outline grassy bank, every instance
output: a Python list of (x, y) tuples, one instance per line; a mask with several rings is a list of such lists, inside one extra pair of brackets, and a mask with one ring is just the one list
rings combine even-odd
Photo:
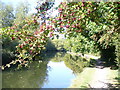
[(95, 68), (85, 68), (83, 71), (83, 72), (78, 75), (77, 76), (73, 81), (70, 87), (71, 88), (88, 88), (89, 86), (90, 81), (92, 80), (95, 72), (96, 71)]

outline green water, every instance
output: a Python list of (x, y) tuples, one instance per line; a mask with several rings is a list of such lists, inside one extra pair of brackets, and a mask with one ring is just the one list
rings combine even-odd
[(39, 62), (39, 60), (33, 62), (29, 64), (30, 68), (27, 69), (15, 70), (12, 68), (9, 69), (2, 72), (2, 87), (5, 88), (65, 88), (69, 87), (72, 82), (72, 81), (76, 76), (76, 74), (81, 72), (83, 69), (83, 67), (87, 65), (87, 62), (82, 59), (81, 58), (77, 56), (73, 56), (65, 53), (46, 53), (43, 58), (43, 62)]

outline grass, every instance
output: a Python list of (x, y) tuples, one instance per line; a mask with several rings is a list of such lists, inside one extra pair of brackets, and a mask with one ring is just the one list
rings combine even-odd
[(93, 78), (95, 71), (96, 71), (95, 68), (85, 68), (85, 70), (83, 70), (83, 72), (78, 75), (77, 76), (73, 81), (70, 87), (68, 88), (89, 88), (89, 84), (88, 84)]

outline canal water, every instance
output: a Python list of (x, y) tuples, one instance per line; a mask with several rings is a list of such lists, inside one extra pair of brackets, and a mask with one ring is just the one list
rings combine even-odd
[(73, 56), (69, 54), (63, 53), (47, 53), (43, 55), (42, 62), (38, 61), (40, 60), (33, 61), (33, 62), (29, 64), (29, 68), (28, 69), (24, 69), (16, 70), (13, 68), (11, 68), (2, 72), (2, 87), (5, 88), (68, 88), (71, 84), (73, 79), (75, 78), (77, 74), (82, 72), (83, 69), (87, 64), (88, 63), (84, 60), (77, 56)]

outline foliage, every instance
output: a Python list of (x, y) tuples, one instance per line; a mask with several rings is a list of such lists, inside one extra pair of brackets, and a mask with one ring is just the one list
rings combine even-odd
[(13, 11), (13, 7), (10, 5), (6, 5), (0, 1), (0, 28), (9, 26), (13, 26), (12, 25), (14, 21), (15, 15), (14, 17)]
[(56, 51), (58, 49), (54, 46), (56, 45), (50, 40), (48, 40), (46, 45), (45, 48), (46, 46), (46, 51)]
[[(99, 48), (99, 50), (107, 49), (109, 50), (110, 48), (115, 46), (117, 54), (116, 55), (118, 59), (119, 57), (119, 52), (118, 47), (119, 39), (118, 41), (119, 30), (119, 26), (120, 22), (119, 17), (120, 12), (119, 9), (119, 2), (67, 2), (69, 3), (63, 2), (61, 3), (58, 9), (59, 13), (58, 16), (53, 18), (47, 17), (48, 13), (47, 11), (51, 9), (54, 4), (54, 2), (47, 2), (46, 0), (43, 2), (38, 2), (38, 6), (35, 8), (37, 9), (37, 13), (33, 15), (33, 19), (28, 19), (24, 20), (17, 24), (11, 27), (4, 30), (3, 31), (3, 37), (6, 36), (10, 36), (7, 38), (12, 38), (10, 39), (14, 41), (15, 39), (19, 43), (16, 47), (16, 52), (15, 50), (16, 56), (17, 57), (15, 61), (10, 63), (14, 63), (18, 62), (22, 64), (20, 65), (27, 65), (28, 60), (32, 60), (36, 55), (40, 54), (41, 50), (45, 48), (44, 47), (49, 37), (52, 38), (55, 32), (57, 31), (65, 34), (66, 37), (70, 38), (68, 41), (68, 47), (66, 44), (66, 48), (70, 48), (70, 51), (87, 53), (92, 52), (90, 51), (97, 52)], [(40, 27), (38, 22), (38, 21), (40, 22)], [(10, 64), (6, 66), (10, 67)], [(47, 19), (50, 18), (49, 20)], [(114, 50), (113, 51), (115, 54)]]
[(24, 20), (27, 16), (29, 9), (29, 5), (27, 1), (25, 3), (21, 2), (18, 4), (15, 10), (15, 18), (14, 23), (19, 23), (23, 21), (21, 20)]
[(120, 64), (120, 34), (117, 34), (116, 38), (118, 38), (114, 40), (116, 48), (115, 50), (116, 56), (116, 60), (118, 63), (118, 67)]
[[(7, 66), (4, 67), (10, 67), (10, 64), (16, 64), (18, 61), (20, 64), (19, 66), (23, 65), (27, 66), (27, 64), (28, 60), (32, 60), (34, 56), (35, 57), (38, 53), (39, 54), (42, 49), (44, 49), (44, 46), (46, 43), (48, 33), (45, 31), (40, 29), (39, 27), (39, 23), (34, 19), (27, 19), (23, 21), (20, 24), (16, 25), (16, 24), (13, 26), (4, 30), (2, 30), (3, 40), (3, 44), (1, 45), (4, 45), (6, 47), (5, 45), (7, 45), (7, 42), (4, 42), (4, 41), (6, 38), (7, 35), (7, 39), (8, 41), (10, 38), (10, 42), (14, 42), (12, 43), (15, 44), (14, 41), (18, 40), (16, 41), (20, 44), (16, 45), (14, 45), (14, 50), (13, 51), (15, 52), (16, 60), (11, 62), (8, 66), (8, 63)], [(4, 38), (5, 36), (5, 39)]]
[(3, 32), (1, 32), (0, 33), (2, 33), (2, 38), (1, 42), (2, 48), (2, 65), (4, 65), (11, 62), (13, 58), (14, 60), (15, 56), (15, 54), (14, 56), (15, 52), (16, 48), (14, 48), (18, 45), (18, 41), (16, 40), (12, 41), (14, 40), (10, 40), (12, 39), (8, 36), (7, 32), (8, 33), (6, 29), (7, 28), (3, 28), (1, 31)]
[[(82, 38), (84, 38), (85, 43), (84, 41), (82, 48), (83, 48), (82, 52), (86, 51), (86, 47), (85, 46), (89, 47), (88, 45), (89, 45), (93, 46), (95, 45), (98, 49), (102, 50), (103, 49), (108, 50), (112, 47), (114, 46), (114, 41), (116, 37), (117, 40), (116, 36), (119, 32), (120, 27), (119, 26), (120, 22), (119, 17), (120, 12), (119, 7), (119, 2), (71, 2), (65, 3), (67, 2), (62, 2), (59, 7), (58, 9), (59, 13), (58, 17), (52, 18), (49, 20), (51, 21), (53, 26), (55, 26), (56, 29), (57, 27), (57, 31), (62, 32), (66, 32), (66, 37), (76, 37), (80, 35), (78, 35), (80, 32)], [(74, 51), (76, 51), (80, 49), (74, 48)], [(86, 43), (87, 41), (88, 43), (88, 44), (87, 46)], [(81, 44), (83, 43), (80, 43), (77, 45)], [(114, 50), (113, 51), (115, 54)]]
[(97, 46), (95, 47), (96, 42), (95, 44), (95, 42), (91, 40), (91, 41), (87, 38), (86, 38), (80, 34), (79, 34), (75, 37), (71, 37), (71, 38), (66, 40), (65, 46), (66, 48), (64, 49), (68, 49), (67, 50), (72, 52), (81, 53), (81, 52), (84, 53), (93, 53), (91, 54), (96, 53), (96, 55), (99, 51), (97, 48)]
[(55, 39), (51, 40), (51, 44), (52, 42), (53, 44), (57, 51), (58, 50), (64, 50), (65, 48), (65, 44), (66, 40), (62, 39)]
[[(9, 28), (9, 27), (4, 30), (3, 28), (1, 32), (2, 32), (3, 37), (5, 37), (5, 39), (7, 39), (10, 38), (11, 40), (9, 40), (11, 42), (13, 41), (13, 43), (12, 44), (14, 44), (14, 41), (17, 40), (18, 43), (18, 45), (14, 45), (15, 48), (14, 49), (15, 51), (13, 51), (15, 55), (15, 60), (12, 61), (13, 61), (6, 65), (8, 65), (2, 66), (2, 69), (4, 69), (5, 67), (10, 67), (11, 66), (11, 64), (18, 64), (19, 63), (18, 68), (22, 67), (22, 66), (27, 66), (28, 65), (28, 61), (31, 61), (32, 59), (35, 58), (35, 56), (36, 56), (41, 53), (41, 50), (43, 50), (45, 47), (44, 47), (48, 38), (53, 36), (52, 30), (53, 31), (53, 28), (51, 26), (46, 27), (46, 23), (43, 22), (42, 25), (39, 26), (39, 23), (38, 23), (39, 20), (37, 20), (39, 17), (37, 17), (35, 15), (33, 15), (33, 18), (27, 18), (23, 20), (20, 23), (16, 23), (12, 27)], [(7, 42), (2, 42), (2, 45), (4, 44), (4, 45), (7, 45), (5, 43), (7, 43)], [(24, 12), (24, 10), (23, 11), (25, 15), (26, 11)], [(51, 5), (51, 4), (48, 4), (48, 7), (49, 7), (49, 5)], [(5, 36), (8, 36), (8, 38), (6, 38)], [(24, 9), (24, 7), (20, 7)], [(3, 38), (3, 41), (4, 41), (4, 38)], [(20, 11), (22, 10), (20, 9)], [(45, 5), (44, 3), (43, 4)], [(26, 7), (25, 10), (26, 10)], [(44, 18), (44, 17), (41, 17)], [(50, 30), (50, 29), (52, 29)], [(45, 2), (46, 3), (46, 2)], [(45, 7), (44, 7), (45, 8)], [(50, 8), (49, 8), (50, 9)], [(16, 46), (16, 47), (15, 46)]]

